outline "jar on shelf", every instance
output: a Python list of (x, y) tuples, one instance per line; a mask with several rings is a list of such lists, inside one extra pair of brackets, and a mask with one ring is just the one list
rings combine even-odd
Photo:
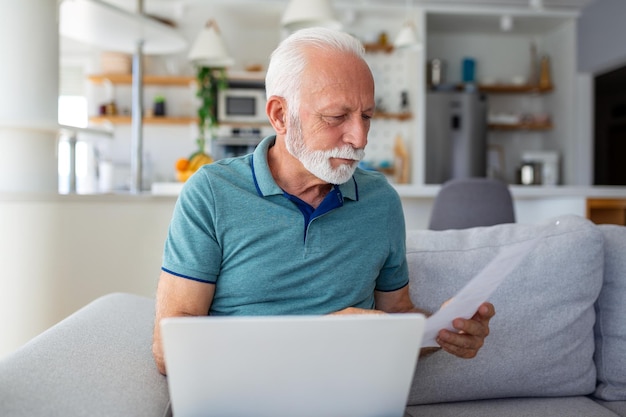
[(547, 56), (542, 56), (540, 63), (539, 86), (541, 88), (550, 88), (552, 85), (551, 73), (550, 62), (550, 58)]

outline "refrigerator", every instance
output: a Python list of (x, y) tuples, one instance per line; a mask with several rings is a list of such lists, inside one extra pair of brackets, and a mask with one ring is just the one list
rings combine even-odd
[(425, 184), (440, 184), (452, 179), (470, 177), (486, 177), (487, 173), (487, 99), (485, 95), (478, 92), (440, 91), (427, 92), (426, 102), (425, 179)]

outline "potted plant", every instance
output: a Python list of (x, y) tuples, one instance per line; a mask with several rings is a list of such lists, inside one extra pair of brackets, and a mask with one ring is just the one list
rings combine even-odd
[(210, 139), (214, 138), (217, 126), (217, 96), (218, 90), (226, 88), (227, 84), (226, 68), (215, 68), (203, 66), (198, 66), (196, 77), (198, 90), (196, 94), (200, 101), (200, 105), (197, 111), (199, 136), (197, 140), (200, 152), (204, 152), (208, 131)]
[(166, 112), (165, 97), (162, 95), (156, 95), (153, 101), (154, 102), (154, 106), (153, 110), (154, 116), (165, 116)]
[(226, 72), (224, 68), (214, 68), (203, 66), (199, 66), (197, 70), (197, 95), (200, 99), (200, 105), (197, 112), (198, 118), (198, 126), (199, 134), (196, 142), (198, 146), (197, 150), (188, 158), (180, 158), (176, 163), (176, 176), (178, 180), (184, 182), (199, 168), (205, 164), (212, 163), (213, 159), (205, 151), (206, 142), (208, 133), (210, 139), (214, 138), (217, 127), (217, 111), (216, 107), (218, 90), (223, 89), (227, 86)]

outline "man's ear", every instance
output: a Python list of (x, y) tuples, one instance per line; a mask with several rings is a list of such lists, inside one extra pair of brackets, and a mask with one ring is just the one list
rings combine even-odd
[(284, 98), (276, 96), (272, 96), (268, 98), (266, 106), (266, 113), (272, 126), (277, 134), (281, 135), (286, 133), (286, 122), (287, 112), (286, 103)]

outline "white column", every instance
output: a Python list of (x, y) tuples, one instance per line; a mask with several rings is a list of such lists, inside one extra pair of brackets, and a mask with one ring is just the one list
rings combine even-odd
[(0, 192), (57, 192), (57, 125), (59, 58), (58, 15), (57, 0), (21, 0), (17, 1), (0, 1)]

